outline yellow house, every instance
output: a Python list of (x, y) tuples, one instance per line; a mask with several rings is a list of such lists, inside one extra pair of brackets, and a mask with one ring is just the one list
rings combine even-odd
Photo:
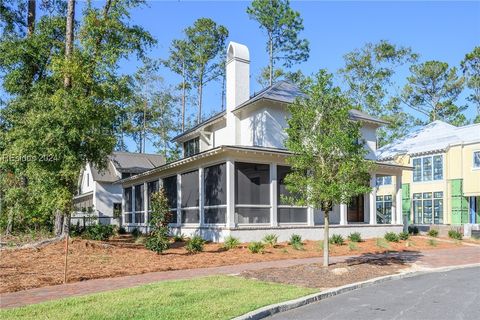
[[(421, 129), (377, 150), (377, 157), (380, 161), (391, 162), (412, 167), (413, 171), (403, 171), (402, 180), (402, 207), (403, 213), (409, 223), (424, 225), (439, 224), (458, 225), (468, 223), (480, 223), (480, 124), (457, 127), (441, 121), (434, 121)], [(386, 176), (377, 176), (377, 211), (379, 215), (388, 214), (394, 192), (394, 177)]]

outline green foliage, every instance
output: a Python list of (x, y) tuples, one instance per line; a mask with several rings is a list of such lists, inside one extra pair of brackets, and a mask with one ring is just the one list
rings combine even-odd
[(384, 240), (386, 239), (380, 238), (376, 238), (375, 241), (376, 246), (380, 248), (383, 248), (388, 249), (389, 247), (388, 243)]
[(110, 225), (94, 224), (96, 225), (87, 226), (84, 231), (83, 235), (86, 239), (102, 241), (108, 240), (110, 237), (114, 235), (114, 226)]
[(385, 232), (384, 239), (387, 240), (389, 242), (399, 242), (399, 235), (398, 235), (394, 232), (387, 232), (386, 234)]
[(419, 234), (419, 230), (417, 226), (408, 226), (408, 233), (412, 235), (417, 235)]
[(408, 131), (414, 118), (403, 111), (400, 104), (401, 100), (392, 92), (395, 92), (392, 81), (395, 74), (402, 66), (416, 61), (417, 55), (412, 52), (411, 48), (398, 46), (394, 45), (387, 41), (383, 40), (376, 43), (367, 43), (361, 48), (348, 53), (344, 55), (345, 66), (338, 71), (339, 74), (347, 85), (347, 94), (354, 104), (363, 111), (371, 115), (387, 121), (387, 125), (377, 130), (377, 134), (379, 146), (387, 144), (405, 135)]
[(274, 79), (274, 73), (278, 73), (275, 68), (275, 63), (282, 63), (283, 66), (289, 68), (294, 64), (302, 62), (307, 60), (309, 56), (309, 44), (308, 40), (299, 38), (299, 34), (303, 29), (303, 20), (298, 12), (292, 9), (288, 0), (280, 0), (276, 1), (266, 0), (254, 0), (247, 9), (248, 16), (259, 23), (261, 29), (265, 31), (267, 35), (267, 39), (266, 48), (269, 55), (269, 61), (268, 74), (265, 75), (271, 85)]
[(228, 236), (225, 240), (223, 245), (223, 249), (224, 248), (228, 250), (236, 248), (240, 245), (240, 243), (239, 239), (232, 236)]
[(195, 236), (188, 240), (185, 246), (186, 250), (190, 253), (194, 254), (195, 253), (202, 252), (204, 248), (205, 240), (199, 236), (195, 235)]
[(125, 228), (122, 226), (121, 225), (118, 229), (118, 234), (123, 235), (127, 233)]
[(467, 53), (461, 63), (461, 67), (464, 75), (466, 79), (466, 86), (473, 91), (467, 98), (472, 104), (476, 106), (477, 111), (477, 115), (473, 122), (480, 123), (480, 47), (476, 46), (470, 53)]
[(174, 243), (175, 242), (185, 242), (185, 235), (181, 234), (177, 234), (173, 236)]
[(142, 235), (141, 231), (137, 228), (135, 228), (131, 230), (130, 234), (135, 238), (137, 238)]
[(159, 254), (168, 248), (169, 243), (168, 238), (168, 224), (170, 220), (171, 216), (169, 208), (168, 199), (163, 188), (156, 192), (151, 195), (151, 206), (150, 221), (149, 223), (151, 230), (145, 245), (147, 249), (154, 251)]
[(329, 243), (338, 245), (342, 245), (344, 244), (344, 240), (342, 236), (338, 234), (334, 234), (330, 237), (329, 242)]
[(398, 235), (399, 239), (402, 240), (408, 240), (410, 236), (408, 232), (400, 232)]
[(466, 119), (462, 113), (468, 106), (457, 106), (455, 102), (462, 91), (464, 86), (464, 78), (457, 75), (457, 69), (454, 67), (450, 68), (447, 63), (438, 61), (428, 61), (410, 67), (411, 76), (407, 77), (408, 82), (405, 86), (402, 93), (402, 100), (410, 107), (427, 117), (427, 123), (437, 120), (441, 120), (454, 125), (465, 125)]
[(462, 235), (458, 230), (452, 229), (448, 231), (448, 234), (449, 238), (456, 240), (462, 240), (463, 236)]
[(436, 229), (431, 228), (428, 232), (428, 235), (431, 237), (438, 237), (439, 233), (440, 232)]
[(352, 242), (362, 242), (361, 234), (358, 232), (352, 232), (354, 233), (350, 233), (350, 236), (349, 234), (348, 239)]
[(438, 242), (434, 239), (429, 239), (428, 242), (429, 245), (435, 247), (437, 246)]
[(301, 235), (296, 234), (292, 234), (290, 238), (289, 243), (290, 245), (297, 244), (302, 244), (302, 239)]
[(264, 236), (263, 241), (265, 243), (271, 246), (271, 247), (275, 247), (277, 245), (278, 239), (278, 235), (274, 234), (268, 234)]
[(351, 251), (353, 251), (358, 250), (358, 246), (356, 242), (349, 242), (348, 244), (350, 252)]
[(252, 253), (263, 253), (265, 248), (265, 244), (261, 242), (251, 242), (248, 246), (248, 250)]

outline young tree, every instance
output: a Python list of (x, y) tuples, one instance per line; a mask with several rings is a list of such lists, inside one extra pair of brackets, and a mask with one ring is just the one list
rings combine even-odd
[(288, 107), (291, 117), (288, 121), (286, 147), (293, 153), (287, 160), (292, 169), (292, 173), (288, 174), (285, 180), (289, 192), (294, 196), (292, 200), (299, 205), (312, 207), (324, 211), (324, 266), (328, 266), (329, 262), (328, 244), (329, 236), (329, 213), (335, 204), (348, 203), (352, 197), (370, 192), (369, 182), (370, 173), (373, 169), (373, 162), (365, 159), (367, 152), (364, 147), (360, 129), (361, 124), (349, 119), (350, 102), (341, 92), (339, 88), (332, 85), (332, 76), (322, 69), (304, 87), (305, 96), (298, 99)]
[(151, 206), (152, 206), (150, 222), (149, 223), (151, 231), (145, 244), (146, 248), (155, 252), (159, 254), (168, 249), (168, 225), (171, 220), (170, 204), (169, 206), (168, 199), (163, 188), (160, 191), (152, 194)]
[(480, 47), (475, 47), (470, 53), (466, 54), (464, 58), (461, 63), (461, 67), (464, 75), (466, 79), (466, 86), (473, 91), (472, 92), (467, 99), (472, 102), (475, 107), (476, 105), (477, 115), (473, 122), (480, 123)]
[(269, 70), (268, 75), (269, 85), (273, 85), (274, 75), (280, 72), (275, 70), (275, 64), (280, 61), (284, 67), (289, 68), (294, 64), (302, 62), (307, 60), (309, 56), (309, 42), (305, 39), (299, 39), (299, 34), (304, 28), (302, 19), (299, 12), (293, 10), (290, 6), (289, 0), (254, 0), (247, 9), (247, 13), (251, 19), (255, 20), (260, 24), (260, 28), (264, 30), (267, 34), (267, 41), (266, 48), (269, 55)]
[(198, 108), (197, 123), (200, 123), (202, 118), (202, 107), (203, 87), (210, 81), (218, 79), (222, 74), (224, 66), (223, 55), (221, 54), (224, 50), (225, 46), (225, 42), (228, 36), (228, 31), (226, 27), (219, 25), (211, 19), (205, 18), (200, 18), (194, 22), (193, 26), (186, 28), (185, 32), (188, 56), (190, 58), (192, 74), (191, 75), (192, 83), (197, 89)]
[(427, 122), (441, 120), (454, 125), (461, 125), (466, 122), (466, 118), (462, 113), (466, 108), (466, 106), (457, 106), (455, 102), (463, 89), (464, 83), (464, 78), (457, 75), (457, 70), (455, 67), (449, 68), (448, 63), (437, 61), (428, 61), (410, 67), (411, 75), (407, 79), (408, 83), (405, 86), (402, 93), (402, 98), (403, 102), (413, 109), (419, 112), (428, 118)]
[(397, 46), (387, 41), (383, 40), (377, 43), (368, 43), (360, 49), (357, 49), (344, 55), (345, 66), (338, 71), (339, 74), (346, 85), (346, 92), (356, 107), (369, 114), (390, 122), (387, 126), (378, 130), (378, 141), (380, 146), (387, 144), (398, 138), (406, 134), (414, 118), (402, 110), (401, 105), (396, 93), (392, 80), (396, 70), (403, 65), (412, 63), (416, 61), (417, 57), (410, 48)]

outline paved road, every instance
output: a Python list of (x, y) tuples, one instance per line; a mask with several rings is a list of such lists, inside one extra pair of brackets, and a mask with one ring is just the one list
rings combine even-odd
[(480, 319), (480, 268), (476, 267), (446, 272), (428, 274), (399, 280), (389, 281), (384, 283), (338, 295), (316, 303), (275, 315), (268, 319), (308, 319), (323, 320), (327, 319), (338, 320), (372, 320), (377, 319), (440, 320), (444, 319), (455, 320)]

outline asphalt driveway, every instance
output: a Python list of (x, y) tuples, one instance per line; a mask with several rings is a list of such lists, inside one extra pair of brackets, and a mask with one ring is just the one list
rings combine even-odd
[(268, 319), (308, 319), (323, 320), (327, 319), (340, 320), (346, 319), (365, 320), (383, 319), (436, 320), (446, 319), (450, 320), (479, 319), (480, 315), (480, 268), (476, 267), (444, 272), (439, 272), (391, 281), (332, 297), (322, 301), (275, 315)]

